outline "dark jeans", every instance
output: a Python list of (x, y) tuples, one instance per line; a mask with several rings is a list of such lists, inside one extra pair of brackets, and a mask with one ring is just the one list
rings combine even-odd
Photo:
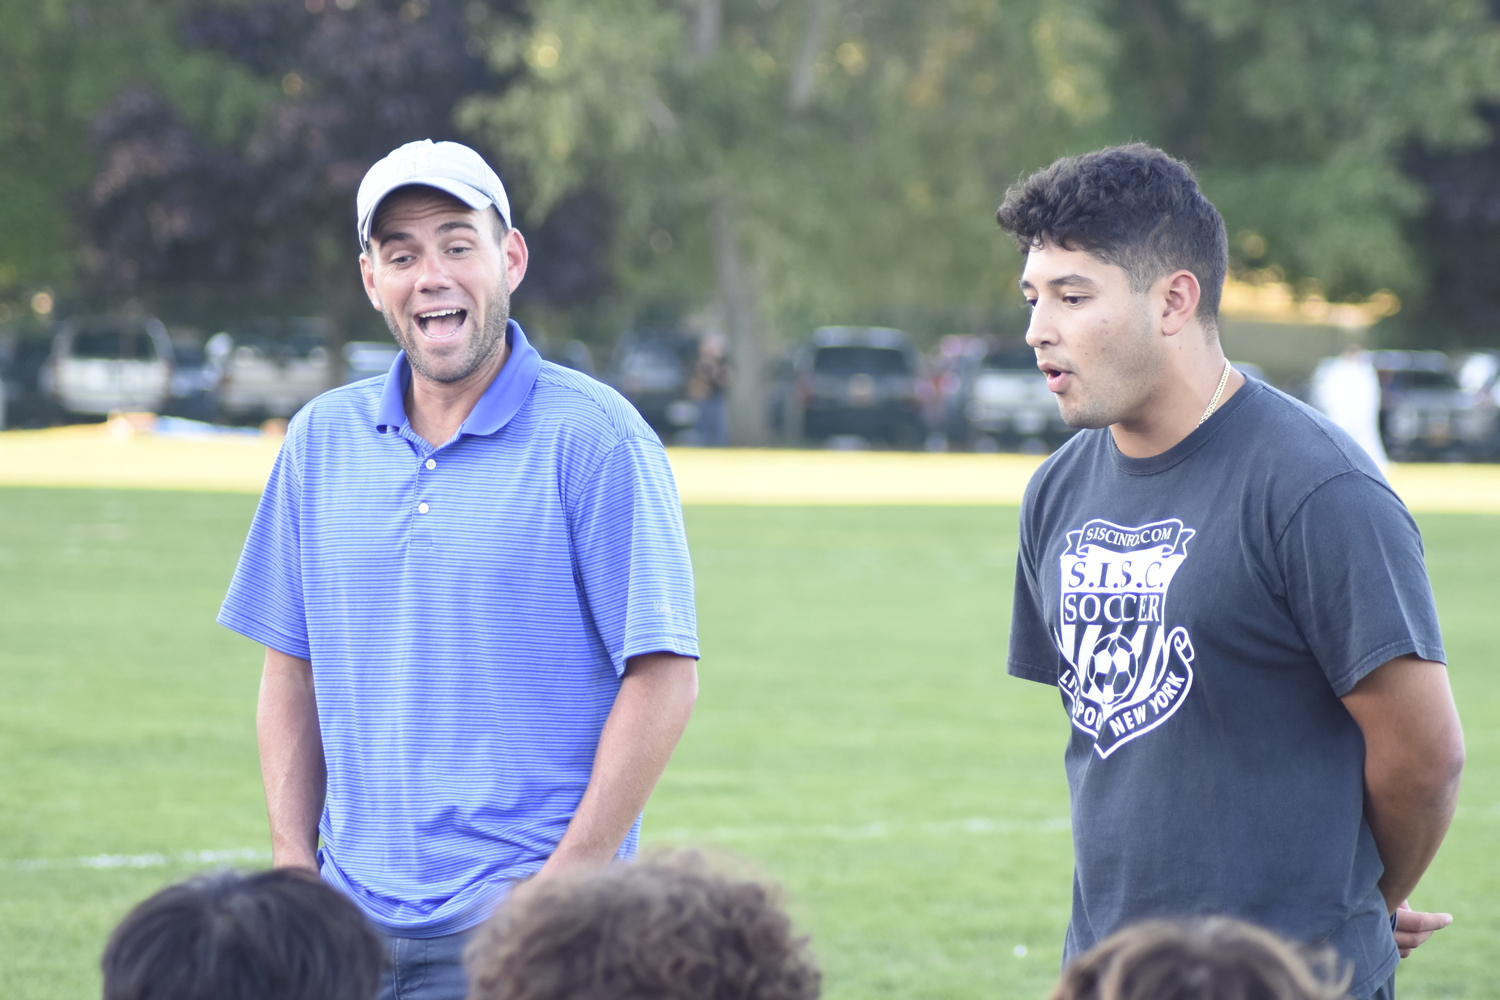
[(1395, 994), (1395, 976), (1394, 972), (1389, 979), (1371, 995), (1370, 1000), (1394, 1000)]
[(472, 932), (428, 939), (386, 937), (385, 941), (391, 962), (377, 1000), (464, 1000), (467, 992), (467, 979), (462, 963), (462, 952)]

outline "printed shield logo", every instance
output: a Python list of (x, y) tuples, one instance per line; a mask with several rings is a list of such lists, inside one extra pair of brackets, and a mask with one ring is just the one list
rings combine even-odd
[(1185, 627), (1166, 628), (1166, 597), (1173, 578), (1187, 556), (1186, 545), (1196, 532), (1175, 518), (1126, 528), (1098, 518), (1067, 534), (1069, 545), (1061, 556), (1062, 602), (1058, 630), (1054, 638), (1067, 664), (1059, 684), (1074, 726), (1091, 737), (1101, 758), (1166, 721), (1184, 701), (1192, 685), (1194, 650)]

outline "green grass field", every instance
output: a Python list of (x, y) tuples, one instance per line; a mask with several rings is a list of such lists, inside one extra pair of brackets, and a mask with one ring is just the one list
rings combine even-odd
[[(825, 966), (829, 997), (1042, 998), (1055, 976), (1069, 899), (1070, 850), (1060, 755), (1067, 728), (1054, 691), (1004, 677), (1002, 665), (1014, 547), (1014, 510), (995, 508), (842, 508), (694, 507), (686, 513), (697, 568), (703, 649), (702, 694), (692, 726), (647, 813), (647, 841), (712, 845), (739, 853), (784, 885)], [(259, 650), (212, 622), (250, 516), (254, 498), (240, 495), (0, 488), (0, 936), (0, 995), (10, 1000), (68, 1000), (98, 996), (96, 959), (107, 931), (129, 906), (161, 885), (227, 856), (200, 852), (264, 851), (265, 837), (252, 725)], [(1500, 937), (1500, 686), (1492, 637), (1500, 517), (1450, 515), (1422, 517), (1471, 755), (1459, 818), (1416, 903), (1453, 912), (1459, 922), (1402, 968), (1402, 998), (1500, 996), (1492, 957)]]

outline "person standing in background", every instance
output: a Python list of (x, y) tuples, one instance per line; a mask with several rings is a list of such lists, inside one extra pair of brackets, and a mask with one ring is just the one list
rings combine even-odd
[(1340, 356), (1322, 359), (1316, 368), (1311, 381), (1310, 402), (1358, 443), (1382, 471), (1388, 470), (1389, 462), (1380, 434), (1381, 384), (1369, 354), (1352, 338)]
[(699, 340), (698, 355), (687, 385), (687, 396), (699, 407), (695, 428), (696, 444), (705, 447), (725, 447), (729, 442), (726, 402), (727, 392), (732, 376), (727, 359), (727, 346), (723, 336), (715, 331), (703, 335)]

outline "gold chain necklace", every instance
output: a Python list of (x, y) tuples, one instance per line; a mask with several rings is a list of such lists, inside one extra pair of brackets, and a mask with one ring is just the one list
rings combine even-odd
[(1199, 427), (1209, 418), (1218, 407), (1232, 370), (1230, 363), (1226, 360), (1224, 369), (1215, 392), (1207, 408), (1198, 422)]

